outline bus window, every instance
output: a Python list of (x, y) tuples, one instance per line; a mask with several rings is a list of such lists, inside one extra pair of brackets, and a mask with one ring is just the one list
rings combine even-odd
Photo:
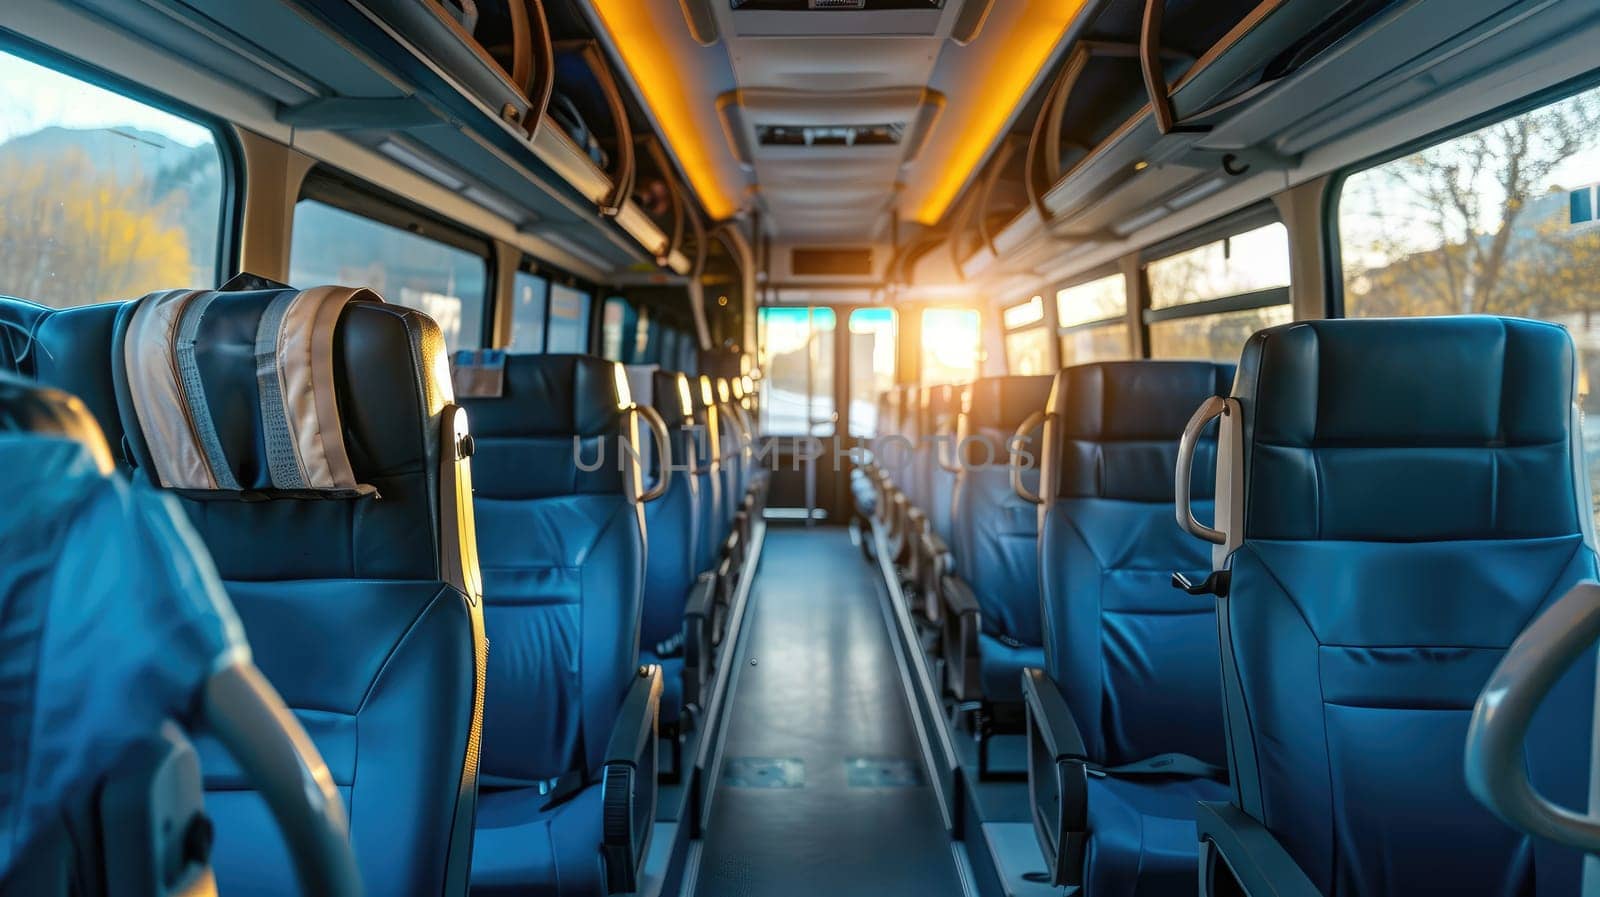
[(0, 52), (0, 290), (59, 308), (136, 297), (153, 290), (214, 285), (219, 281), (224, 185), (221, 153), (213, 132), (207, 127), (11, 54)]
[(1128, 358), (1130, 353), (1126, 315), (1127, 307), (1126, 279), (1120, 272), (1063, 289), (1056, 293), (1062, 366)]
[(510, 351), (521, 353), (539, 353), (544, 351), (547, 305), (550, 285), (542, 276), (519, 269), (514, 276)]
[(850, 358), (849, 371), (849, 435), (858, 438), (869, 438), (877, 435), (877, 401), (879, 394), (893, 387), (896, 379), (896, 319), (893, 310), (882, 308), (852, 310), (849, 319)]
[(1272, 223), (1149, 262), (1145, 268), (1152, 306), (1143, 313), (1149, 328), (1149, 357), (1236, 361), (1248, 337), (1257, 330), (1291, 321), (1288, 232), (1282, 223)]
[(606, 300), (603, 306), (601, 326), (601, 355), (608, 360), (619, 362), (626, 362), (624, 340), (625, 336), (632, 336), (630, 324), (632, 315), (628, 302), (620, 297), (611, 297)]
[(921, 384), (927, 386), (970, 382), (978, 377), (980, 340), (980, 315), (974, 310), (933, 308), (924, 310), (922, 316), (922, 341)]
[(591, 295), (577, 288), (553, 283), (550, 289), (547, 348), (550, 353), (584, 353), (588, 351), (589, 316)]
[(303, 199), (296, 205), (290, 255), (290, 282), (297, 287), (331, 284), (370, 287), (390, 302), (422, 310), (438, 323), (449, 350), (481, 347), (488, 278), (486, 257), (482, 255), (312, 199)]
[(1600, 177), (1600, 90), (1596, 88), (1348, 176), (1343, 182), (1337, 203), (1344, 314), (1351, 316), (1395, 316), (1481, 313), (1530, 317), (1562, 324), (1570, 331), (1579, 353), (1579, 391), (1591, 481), (1600, 475), (1600, 400), (1594, 387), (1600, 375), (1600, 224), (1594, 220), (1595, 179)]
[(1005, 329), (1004, 344), (1008, 374), (1015, 375), (1031, 375), (1047, 373), (1051, 370), (1050, 337), (1044, 327), (1044, 310), (1042, 296), (1033, 296), (1029, 300), (1005, 308), (1002, 312), (1002, 322)]

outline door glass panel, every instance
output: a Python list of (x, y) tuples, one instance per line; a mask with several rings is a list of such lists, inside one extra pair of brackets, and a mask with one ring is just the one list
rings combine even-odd
[(829, 437), (834, 433), (834, 343), (835, 313), (829, 308), (767, 308), (760, 309), (758, 320), (760, 366), (766, 375), (761, 382), (761, 430), (765, 435)]
[(922, 317), (922, 348), (921, 385), (929, 386), (970, 382), (977, 378), (980, 356), (980, 315), (976, 310), (953, 309), (926, 309)]
[(868, 439), (876, 434), (877, 395), (893, 386), (896, 374), (896, 323), (894, 313), (891, 309), (860, 309), (851, 313), (849, 321), (849, 436)]

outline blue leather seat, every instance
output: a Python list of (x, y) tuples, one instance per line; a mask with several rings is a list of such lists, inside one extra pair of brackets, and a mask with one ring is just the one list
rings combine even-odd
[(696, 547), (697, 554), (696, 571), (703, 572), (715, 569), (728, 531), (724, 521), (724, 483), (723, 464), (724, 444), (721, 434), (722, 424), (708, 377), (689, 377), (693, 427), (691, 435), (695, 443), (697, 466), (694, 476), (698, 484), (701, 499)]
[[(1510, 829), (1471, 797), (1464, 780), (1463, 751), (1469, 717), (1479, 690), (1521, 628), (1577, 582), (1596, 577), (1590, 498), (1574, 411), (1575, 353), (1569, 335), (1557, 325), (1470, 315), (1458, 318), (1312, 321), (1261, 331), (1245, 347), (1233, 393), (1242, 422), (1242, 522), (1218, 499), (1230, 580), (1219, 607), (1233, 800), (1201, 812), (1209, 874), (1222, 874), (1219, 851), (1253, 893), (1272, 893), (1558, 895), (1579, 894), (1581, 855)], [(1582, 807), (1588, 801), (1595, 663), (1592, 650), (1550, 691), (1525, 743), (1527, 771), (1538, 790), (1563, 806)]]
[(941, 450), (946, 461), (954, 459), (956, 421), (965, 387), (953, 385), (939, 385), (926, 390), (926, 429), (929, 446), (924, 456), (922, 476), (925, 480), (925, 507), (932, 532), (946, 547), (950, 544), (952, 536), (951, 519), (951, 504), (954, 485), (954, 475), (939, 463)]
[(731, 386), (726, 378), (711, 378), (711, 383), (718, 416), (718, 434), (723, 443), (721, 511), (725, 532), (733, 529), (744, 499), (745, 471), (750, 461), (750, 447), (745, 439), (732, 406)]
[[(1043, 666), (1043, 635), (1040, 611), (1036, 506), (1012, 490), (1007, 448), (1016, 431), (1031, 415), (1044, 413), (1053, 378), (1049, 375), (984, 378), (973, 383), (967, 390), (959, 427), (963, 457), (952, 495), (952, 548), (958, 573), (947, 576), (943, 588), (945, 604), (946, 685), (957, 701), (983, 703), (986, 715), (998, 704), (1020, 706), (1022, 669)], [(1026, 487), (1036, 491), (1040, 469), (1036, 461), (1026, 467), (1021, 477)], [(1035, 434), (1030, 452), (1036, 460), (1040, 448)], [(980, 744), (980, 757), (985, 757), (986, 740)]]
[[(656, 715), (661, 686), (659, 669), (638, 664), (645, 566), (644, 521), (634, 466), (624, 462), (623, 440), (639, 445), (622, 367), (590, 355), (504, 355), (503, 387), (498, 397), (463, 397), (474, 431), (475, 508), (490, 651), (472, 889), (474, 895), (601, 894), (616, 890), (619, 878), (635, 875), (654, 814)], [(604, 804), (616, 800), (631, 811), (615, 820)], [(647, 754), (634, 756), (639, 734), (648, 735)], [(616, 845), (633, 827), (636, 843)]]
[[(216, 431), (241, 491), (176, 495), (211, 554), (262, 670), (313, 739), (350, 811), (350, 834), (368, 890), (376, 894), (464, 894), (468, 883), (484, 646), (478, 603), (462, 590), (475, 579), (441, 535), (455, 525), (456, 493), (441, 486), (441, 471), (459, 468), (455, 435), (441, 432), (451, 387), (433, 375), (445, 367), (438, 327), (421, 313), (373, 301), (352, 302), (339, 320), (331, 358), (339, 411), (356, 476), (381, 494), (309, 498), (272, 489), (262, 440), (255, 354), (257, 323), (281, 287), (219, 293), (200, 320), (193, 347), (208, 400)], [(32, 314), (35, 343), (19, 363), (24, 373), (56, 386), (62, 363), (74, 359), (72, 382), (111, 433), (119, 433), (138, 480), (150, 480), (153, 462), (125, 381), (125, 331), (135, 303), (116, 303), (55, 312), (6, 301), (0, 311), (9, 320)], [(293, 868), (265, 804), (215, 741), (198, 742), (206, 777), (208, 812), (218, 821), (214, 858), (219, 886), (230, 894), (279, 894), (293, 891)]]
[[(1225, 755), (1215, 614), (1211, 597), (1186, 594), (1169, 584), (1174, 570), (1202, 579), (1211, 564), (1208, 548), (1179, 528), (1174, 518), (1174, 472), (1180, 437), (1195, 406), (1228, 390), (1234, 367), (1203, 362), (1135, 361), (1081, 365), (1058, 371), (1049, 401), (1041, 479), (1044, 501), (1039, 537), (1045, 680), (1032, 670), (1025, 681), (1032, 738), (1084, 746), (1078, 760), (1110, 771), (1104, 776), (1077, 777), (1087, 788), (1074, 794), (1082, 803), (1067, 814), (1086, 820), (1083, 856), (1051, 859), (1058, 882), (1083, 885), (1082, 894), (1192, 893), (1196, 887), (1195, 801), (1226, 798)], [(1193, 485), (1196, 513), (1210, 521), (1212, 477), (1202, 475)], [(1206, 438), (1197, 452), (1200, 470), (1215, 458), (1215, 438)], [(1060, 701), (1065, 713), (1039, 712), (1046, 701)], [(1052, 775), (1035, 761), (1035, 782)], [(1063, 723), (1064, 733), (1039, 731), (1053, 722)], [(1165, 755), (1168, 762), (1155, 767), (1146, 761)]]
[[(662, 497), (645, 505), (647, 559), (640, 638), (640, 662), (661, 666), (664, 683), (659, 716), (663, 728), (676, 735), (687, 697), (698, 704), (703, 659), (698, 654), (704, 642), (686, 646), (688, 625), (703, 624), (709, 613), (710, 584), (701, 580), (699, 536), (702, 510), (699, 478), (691, 472), (700, 466), (692, 431), (693, 407), (688, 402), (689, 385), (685, 375), (652, 367), (628, 371), (636, 401), (654, 408), (668, 428), (672, 470)], [(651, 474), (653, 480), (662, 476), (658, 459)], [(694, 655), (686, 668), (686, 650)], [(694, 616), (693, 624), (686, 620), (686, 613)]]

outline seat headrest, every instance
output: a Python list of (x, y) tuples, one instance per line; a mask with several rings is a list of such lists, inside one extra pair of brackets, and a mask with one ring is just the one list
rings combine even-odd
[(504, 391), (499, 397), (462, 397), (477, 448), (473, 461), (476, 494), (489, 498), (530, 499), (576, 494), (624, 493), (624, 469), (617, 456), (633, 402), (624, 366), (596, 356), (567, 354), (508, 354), (505, 358)]
[(1520, 319), (1466, 316), (1439, 318), (1335, 320), (1295, 323), (1258, 332), (1246, 343), (1234, 392), (1244, 412), (1245, 538), (1392, 541), (1529, 538), (1578, 533), (1588, 509), (1587, 484), (1577, 480), (1582, 451), (1574, 431), (1575, 352), (1569, 335), (1559, 326)]
[(978, 379), (969, 386), (963, 399), (962, 412), (965, 416), (969, 432), (994, 431), (1010, 436), (1031, 413), (1045, 411), (1053, 380), (1052, 375), (1014, 375)]
[(684, 373), (657, 369), (652, 375), (652, 400), (653, 406), (670, 426), (678, 426), (691, 422), (694, 416), (695, 405), (689, 379)]
[(56, 389), (31, 383), (9, 374), (0, 373), (0, 432), (22, 432), (71, 440), (83, 444), (102, 474), (110, 474), (115, 467), (110, 449), (97, 422), (84, 403), (75, 396)]
[(383, 480), (437, 471), (440, 413), (451, 397), (443, 340), (436, 324), (423, 313), (387, 304), (365, 288), (323, 287), (300, 290), (269, 284), (258, 289), (164, 291), (125, 304), (118, 313), (112, 353), (118, 403), (135, 463), (160, 485), (219, 497), (311, 493), (327, 496), (358, 496), (382, 490)]
[[(1173, 500), (1175, 465), (1180, 437), (1193, 410), (1212, 396), (1226, 395), (1234, 376), (1234, 365), (1205, 362), (1173, 361), (1122, 361), (1078, 365), (1061, 370), (1055, 375), (1047, 406), (1053, 422), (1047, 438), (1056, 444), (1045, 447), (1046, 456), (1060, 460), (1058, 469), (1047, 477), (1059, 498), (1094, 498), (1170, 504)], [(1194, 498), (1211, 498), (1215, 464), (1215, 427), (1197, 445), (1192, 492)]]
[(923, 389), (923, 401), (930, 425), (942, 418), (948, 417), (959, 412), (966, 385), (944, 384)]

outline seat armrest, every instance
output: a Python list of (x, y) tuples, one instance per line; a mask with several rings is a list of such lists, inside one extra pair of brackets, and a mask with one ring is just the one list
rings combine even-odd
[[(1322, 897), (1320, 893), (1278, 840), (1258, 821), (1228, 802), (1199, 802), (1197, 809), (1197, 828), (1200, 846), (1201, 896), (1242, 894), (1251, 897)], [(1231, 876), (1232, 883), (1225, 878), (1219, 884), (1219, 876)]]
[(939, 589), (943, 606), (942, 645), (945, 657), (946, 688), (958, 702), (980, 701), (981, 695), (978, 638), (981, 628), (981, 610), (969, 586), (958, 576), (952, 574), (941, 577)]
[(658, 665), (647, 665), (640, 668), (624, 699), (608, 745), (601, 777), (603, 812), (601, 851), (605, 867), (608, 895), (638, 891), (640, 871), (647, 850), (656, 812), (658, 758), (657, 751), (659, 704), (662, 688), (662, 671)]
[(708, 570), (697, 578), (686, 599), (684, 629), (683, 700), (685, 708), (700, 708), (705, 684), (709, 677), (714, 645), (715, 602), (717, 587), (717, 576)]
[(1026, 711), (1028, 746), (1028, 775), (1031, 819), (1046, 862), (1052, 886), (1076, 886), (1081, 884), (1087, 831), (1087, 758), (1082, 736), (1071, 711), (1055, 682), (1042, 670), (1030, 668), (1022, 672), (1022, 690)]
[(948, 547), (930, 526), (923, 529), (919, 537), (919, 554), (921, 560), (918, 585), (922, 592), (924, 617), (937, 624), (943, 617), (940, 595), (940, 582), (953, 569), (953, 557)]

